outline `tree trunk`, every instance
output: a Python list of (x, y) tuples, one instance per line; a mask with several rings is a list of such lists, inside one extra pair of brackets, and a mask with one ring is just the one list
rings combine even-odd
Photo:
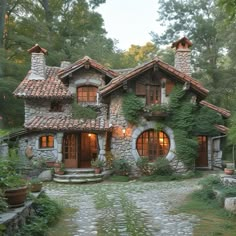
[(0, 3), (0, 49), (3, 48), (4, 34), (5, 19), (5, 15), (6, 9), (7, 0), (1, 0)]

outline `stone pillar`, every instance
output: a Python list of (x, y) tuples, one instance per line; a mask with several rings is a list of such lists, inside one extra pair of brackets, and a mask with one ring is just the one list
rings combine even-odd
[(57, 161), (61, 162), (62, 160), (62, 149), (63, 137), (63, 133), (57, 133), (56, 139), (57, 141)]
[(8, 156), (9, 150), (8, 144), (7, 143), (3, 143), (1, 144), (0, 145), (0, 157), (4, 157), (4, 158)]
[(98, 159), (103, 160), (105, 161), (106, 159), (105, 155), (106, 151), (105, 152), (106, 144), (106, 133), (104, 133), (96, 135), (98, 136), (98, 140), (99, 148)]

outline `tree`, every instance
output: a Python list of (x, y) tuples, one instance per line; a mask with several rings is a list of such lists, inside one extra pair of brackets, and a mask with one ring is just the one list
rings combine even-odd
[(236, 1), (234, 0), (219, 0), (218, 2), (220, 7), (223, 7), (225, 11), (228, 15), (229, 16), (228, 19), (229, 20), (231, 21), (235, 19), (236, 13)]

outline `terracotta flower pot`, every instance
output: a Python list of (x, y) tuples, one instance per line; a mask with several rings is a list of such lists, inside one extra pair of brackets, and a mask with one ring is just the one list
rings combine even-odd
[(101, 168), (94, 168), (95, 175), (96, 174), (100, 174), (101, 172)]
[(234, 169), (231, 169), (225, 168), (224, 171), (225, 174), (229, 175), (233, 175), (234, 173)]
[(10, 208), (11, 207), (18, 207), (24, 205), (25, 199), (26, 201), (27, 193), (27, 186), (23, 186), (23, 187), (14, 188), (6, 189), (4, 192), (4, 197), (5, 197), (7, 202)]
[(54, 167), (55, 163), (55, 161), (46, 161), (46, 165), (49, 169), (50, 168)]

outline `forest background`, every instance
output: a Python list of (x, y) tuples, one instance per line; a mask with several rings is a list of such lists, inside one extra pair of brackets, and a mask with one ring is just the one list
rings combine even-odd
[(236, 109), (236, 20), (236, 0), (159, 0), (157, 6), (157, 16), (159, 23), (165, 26), (166, 30), (162, 35), (152, 31), (152, 42), (148, 42), (144, 45), (131, 45), (127, 51), (120, 50), (117, 46), (116, 41), (107, 37), (102, 16), (95, 9), (101, 4), (106, 4), (106, 0), (0, 0), (0, 128), (22, 127), (24, 114), (23, 101), (13, 97), (12, 92), (22, 80), (30, 67), (30, 57), (26, 51), (36, 43), (48, 50), (47, 65), (54, 66), (60, 66), (60, 62), (65, 60), (73, 62), (86, 55), (111, 68), (118, 69), (134, 67), (157, 56), (169, 64), (174, 64), (174, 51), (170, 47), (171, 43), (183, 36), (187, 37), (193, 42), (192, 51), (192, 77), (200, 81), (210, 92), (207, 100), (216, 105), (229, 109), (233, 114)]

